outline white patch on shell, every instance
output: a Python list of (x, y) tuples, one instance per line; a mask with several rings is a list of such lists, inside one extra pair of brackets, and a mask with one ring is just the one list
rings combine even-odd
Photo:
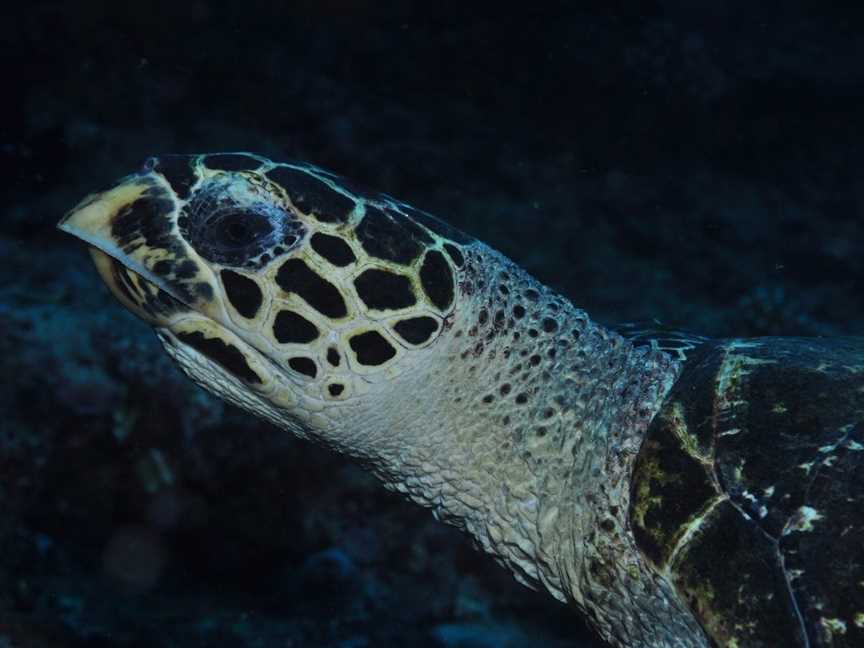
[(824, 518), (815, 508), (807, 506), (801, 506), (786, 524), (781, 535), (787, 535), (793, 532), (805, 532), (812, 531), (814, 527), (813, 523)]
[(845, 634), (847, 630), (846, 622), (838, 618), (832, 618), (820, 617), (820, 624), (827, 630), (830, 635), (839, 634)]
[(738, 434), (741, 432), (741, 428), (733, 428), (731, 429), (723, 432), (718, 435), (719, 436), (730, 436)]
[(849, 435), (854, 429), (854, 424), (847, 424), (837, 429), (840, 436), (836, 443), (823, 445), (818, 448), (818, 455), (827, 455), (822, 457), (817, 456), (813, 461), (798, 464), (798, 468), (803, 470), (808, 476), (815, 465), (830, 467), (837, 461), (838, 457), (834, 452), (841, 447), (851, 450), (864, 450), (864, 446), (852, 439), (848, 439)]
[(766, 506), (760, 503), (756, 496), (749, 492), (745, 490), (742, 494), (743, 498), (751, 502), (756, 509), (757, 512), (760, 519), (764, 519), (768, 515), (768, 510)]
[[(838, 431), (840, 438), (835, 443), (823, 446), (818, 449), (820, 453), (825, 454), (833, 452), (842, 445), (850, 446), (846, 442), (850, 433), (855, 427), (855, 423), (850, 423), (839, 428)], [(850, 440), (849, 443), (856, 443)]]

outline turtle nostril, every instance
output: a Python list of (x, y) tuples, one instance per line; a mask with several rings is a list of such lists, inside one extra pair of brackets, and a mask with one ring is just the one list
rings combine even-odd
[(154, 156), (150, 156), (143, 163), (141, 167), (141, 173), (148, 173), (152, 171), (156, 168), (159, 163), (159, 158)]

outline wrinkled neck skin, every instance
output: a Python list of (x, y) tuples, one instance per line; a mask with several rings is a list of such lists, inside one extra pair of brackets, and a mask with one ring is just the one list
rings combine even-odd
[[(665, 582), (653, 574), (636, 550), (628, 530), (629, 480), (632, 464), (650, 422), (678, 374), (679, 366), (662, 353), (634, 347), (620, 336), (591, 322), (583, 311), (545, 287), (507, 259), (482, 244), (474, 245), (462, 276), (454, 320), (424, 357), (394, 381), (382, 383), (325, 438), (333, 445), (371, 465), (386, 486), (433, 510), (434, 516), (465, 530), (527, 586), (543, 585), (557, 600), (572, 601), (586, 613), (606, 639), (666, 645), (648, 628), (665, 617), (670, 630), (690, 618)], [(632, 599), (644, 599), (645, 619), (634, 618)], [(694, 621), (691, 634), (701, 635)]]
[(482, 243), (467, 247), (466, 263), (459, 276), (456, 307), (435, 344), (414, 354), (397, 375), (370, 377), (368, 391), (360, 398), (319, 413), (314, 426), (299, 422), (290, 412), (257, 412), (292, 431), (317, 440), (370, 466), (386, 486), (433, 510), (434, 516), (468, 532), (475, 541), (530, 588), (541, 586), (559, 600), (575, 603), (605, 640), (621, 646), (704, 646), (701, 630), (663, 577), (656, 574), (636, 550), (627, 522), (630, 470), (647, 428), (679, 372), (679, 365), (663, 353), (633, 346), (619, 335), (591, 322), (585, 313)]

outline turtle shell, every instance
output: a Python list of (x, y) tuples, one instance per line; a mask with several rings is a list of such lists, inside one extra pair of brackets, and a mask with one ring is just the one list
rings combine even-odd
[(864, 338), (815, 339), (797, 338), (762, 338), (751, 340), (710, 340), (688, 353), (683, 371), (650, 427), (634, 467), (629, 515), (636, 542), (654, 566), (669, 578), (717, 646), (864, 646)]

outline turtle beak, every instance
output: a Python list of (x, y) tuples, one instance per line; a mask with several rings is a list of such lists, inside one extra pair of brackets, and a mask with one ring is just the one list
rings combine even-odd
[(163, 178), (146, 168), (142, 173), (129, 176), (109, 190), (88, 196), (61, 220), (57, 227), (86, 243), (96, 268), (106, 285), (123, 306), (155, 328), (166, 348), (190, 347), (234, 375), (259, 393), (267, 393), (275, 384), (261, 352), (228, 328), (229, 318), (215, 288), (217, 284), (213, 272), (180, 235), (177, 221), (181, 203)]
[(59, 222), (58, 228), (87, 243), (91, 257), (102, 279), (121, 304), (151, 325), (164, 327), (191, 310), (206, 311), (213, 294), (211, 273), (180, 238), (175, 224), (178, 207), (173, 191), (153, 173), (146, 172), (129, 176), (109, 190), (88, 196)]

